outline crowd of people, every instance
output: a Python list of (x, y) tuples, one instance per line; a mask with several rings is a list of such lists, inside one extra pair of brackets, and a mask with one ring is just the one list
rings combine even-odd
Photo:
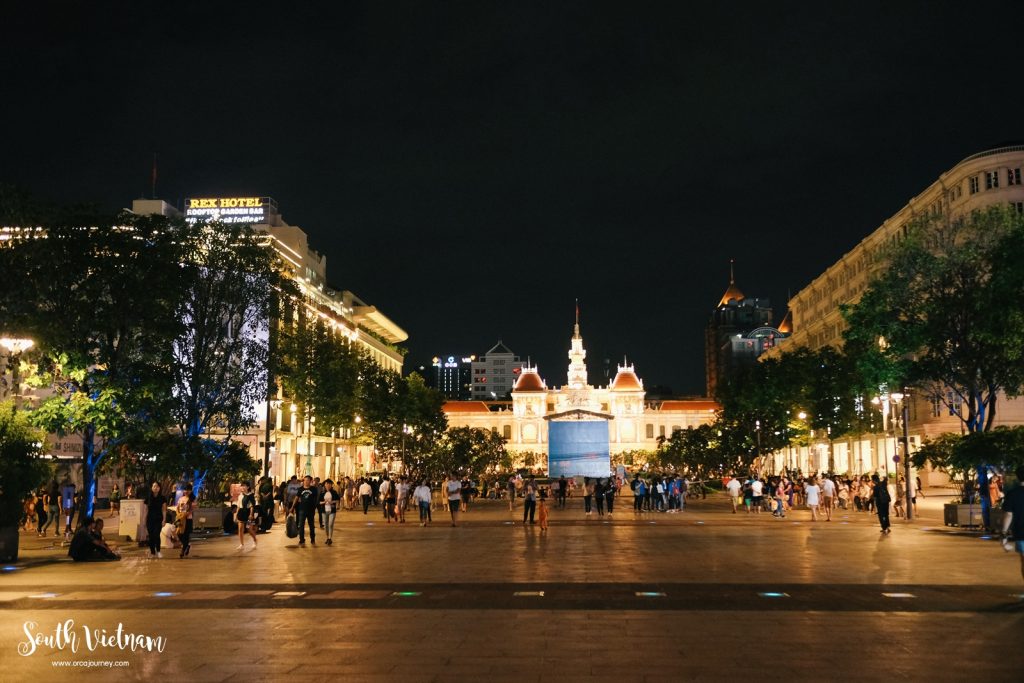
[[(906, 487), (904, 478), (897, 479), (895, 486), (895, 504), (886, 481), (877, 474), (848, 477), (825, 473), (806, 476), (786, 474), (764, 477), (753, 474), (744, 479), (732, 477), (724, 485), (731, 501), (732, 512), (736, 513), (741, 507), (749, 514), (769, 513), (781, 519), (795, 509), (808, 509), (812, 521), (831, 521), (835, 510), (851, 510), (877, 515), (883, 533), (890, 533), (891, 527), (889, 520), (890, 511), (898, 517), (906, 517)], [(917, 496), (922, 495), (920, 477), (915, 482), (911, 503), (913, 512), (917, 511)]]

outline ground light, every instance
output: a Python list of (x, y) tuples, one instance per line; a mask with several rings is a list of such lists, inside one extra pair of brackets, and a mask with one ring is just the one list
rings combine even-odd
[(528, 591), (522, 591), (518, 592), (514, 592), (514, 596), (521, 597), (544, 597), (545, 594), (544, 591), (536, 591), (532, 592)]
[(38, 599), (49, 599), (57, 597), (60, 594), (49, 592), (45, 592), (47, 593), (42, 593), (30, 595), (26, 596), (29, 598)]
[(903, 599), (904, 598), (915, 598), (915, 595), (911, 593), (902, 593), (896, 592), (898, 593), (883, 593), (883, 596), (889, 598)]
[(153, 593), (154, 598), (155, 597), (171, 597), (176, 595), (176, 593), (172, 592), (157, 592)]
[(663, 592), (637, 592), (634, 594), (638, 597), (664, 597), (667, 595)]
[(411, 597), (420, 596), (421, 594), (420, 592), (408, 591), (399, 591), (391, 593), (392, 597)]
[(11, 572), (15, 571), (19, 569), (19, 567), (15, 566), (7, 565), (9, 566), (3, 566), (2, 569), (3, 572)]
[(790, 597), (787, 593), (781, 592), (759, 592), (758, 595), (763, 598), (786, 598)]

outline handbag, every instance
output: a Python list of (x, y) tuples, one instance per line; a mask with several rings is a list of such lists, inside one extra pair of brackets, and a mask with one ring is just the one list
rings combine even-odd
[(288, 538), (294, 538), (298, 536), (298, 528), (295, 514), (291, 513), (286, 516), (286, 534)]

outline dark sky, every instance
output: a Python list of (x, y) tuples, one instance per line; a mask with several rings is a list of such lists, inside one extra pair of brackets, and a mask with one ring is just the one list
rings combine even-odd
[(483, 353), (500, 338), (517, 353), (535, 359), (548, 383), (564, 384), (575, 297), (580, 299), (592, 379), (606, 358), (628, 354), (647, 384), (668, 384), (678, 393), (703, 393), (703, 325), (727, 284), (729, 259), (736, 259), (737, 282), (748, 296), (770, 297), (781, 320), (787, 291), (796, 292), (961, 158), (1004, 141), (1024, 138), (1022, 3), (646, 3), (379, 2), (360, 4), (290, 2), (278, 6), (144, 3), (68, 3), (58, 11), (19, 2), (5, 11), (0, 49), (0, 182), (15, 183), (52, 200), (92, 200), (113, 210), (148, 192), (152, 153), (159, 152), (159, 195), (173, 204), (188, 196), (259, 195), (276, 197), (286, 221), (302, 227), (328, 259), (329, 279), (382, 309), (410, 333), (408, 368), (441, 353)]

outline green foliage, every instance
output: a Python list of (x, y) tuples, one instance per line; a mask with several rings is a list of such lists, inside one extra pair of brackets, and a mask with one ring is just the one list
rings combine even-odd
[(310, 325), (304, 316), (300, 316), (300, 320), (281, 331), (278, 336), (280, 379), (286, 395), (296, 402), (300, 409), (300, 419), (315, 415), (317, 430), (323, 433), (352, 427), (360, 409), (360, 376), (365, 368), (369, 374), (372, 360), (339, 334), (334, 331), (319, 317)]
[[(1024, 337), (1024, 301), (1020, 295), (1024, 284), (1024, 217), (1007, 207), (995, 206), (958, 217), (928, 214), (912, 224), (905, 238), (880, 255), (879, 271), (857, 305), (842, 309), (849, 327), (844, 334), (847, 352), (854, 357), (860, 374), (875, 385), (894, 389), (904, 385), (917, 387), (952, 406), (970, 433), (991, 430), (1000, 390), (1014, 396), (1020, 392), (1024, 378), (1021, 350)], [(955, 398), (949, 402), (947, 388)]]
[(52, 473), (48, 463), (41, 459), (41, 444), (46, 436), (30, 424), (24, 412), (15, 410), (12, 401), (0, 402), (0, 528), (18, 524), (22, 514), (22, 502), (27, 495), (45, 482)]
[(511, 457), (505, 448), (505, 440), (497, 434), (490, 431), (467, 427), (459, 427), (448, 430), (438, 442), (433, 450), (427, 453), (417, 452), (414, 459), (406, 463), (409, 471), (418, 477), (425, 476), (434, 479), (440, 479), (450, 473), (471, 473), (478, 476), (491, 469), (508, 470), (513, 466)]
[(724, 468), (729, 470), (742, 464), (743, 460), (733, 451), (727, 450), (726, 443), (719, 434), (719, 424), (706, 424), (675, 431), (656, 452), (652, 464), (661, 469), (670, 468), (703, 479)]
[(1013, 470), (1024, 463), (1024, 427), (998, 427), (989, 431), (968, 433), (964, 435), (951, 433), (940, 435), (926, 442), (912, 456), (913, 465), (919, 468), (927, 464), (950, 475), (960, 490), (961, 498), (969, 497), (976, 485), (976, 475), (979, 468), (992, 467), (1004, 472)]
[[(156, 418), (170, 393), (171, 342), (179, 328), (174, 313), (182, 251), (181, 239), (162, 217), (114, 216), (53, 212), (28, 223), (45, 228), (45, 239), (34, 233), (19, 234), (0, 250), (0, 316), (10, 330), (35, 340), (39, 371), (54, 389), (54, 396), (41, 407), (35, 423), (57, 432), (81, 432), (87, 512), (91, 513), (96, 470), (108, 450), (133, 429)], [(104, 446), (100, 451), (93, 450), (96, 435)]]
[(419, 373), (413, 373), (404, 378), (373, 363), (365, 363), (361, 369), (362, 383), (361, 406), (364, 429), (372, 439), (379, 454), (388, 462), (398, 460), (424, 464), (429, 458), (444, 453), (439, 448), (439, 443), (447, 428), (447, 419), (442, 409), (444, 399), (441, 394), (428, 388)]

